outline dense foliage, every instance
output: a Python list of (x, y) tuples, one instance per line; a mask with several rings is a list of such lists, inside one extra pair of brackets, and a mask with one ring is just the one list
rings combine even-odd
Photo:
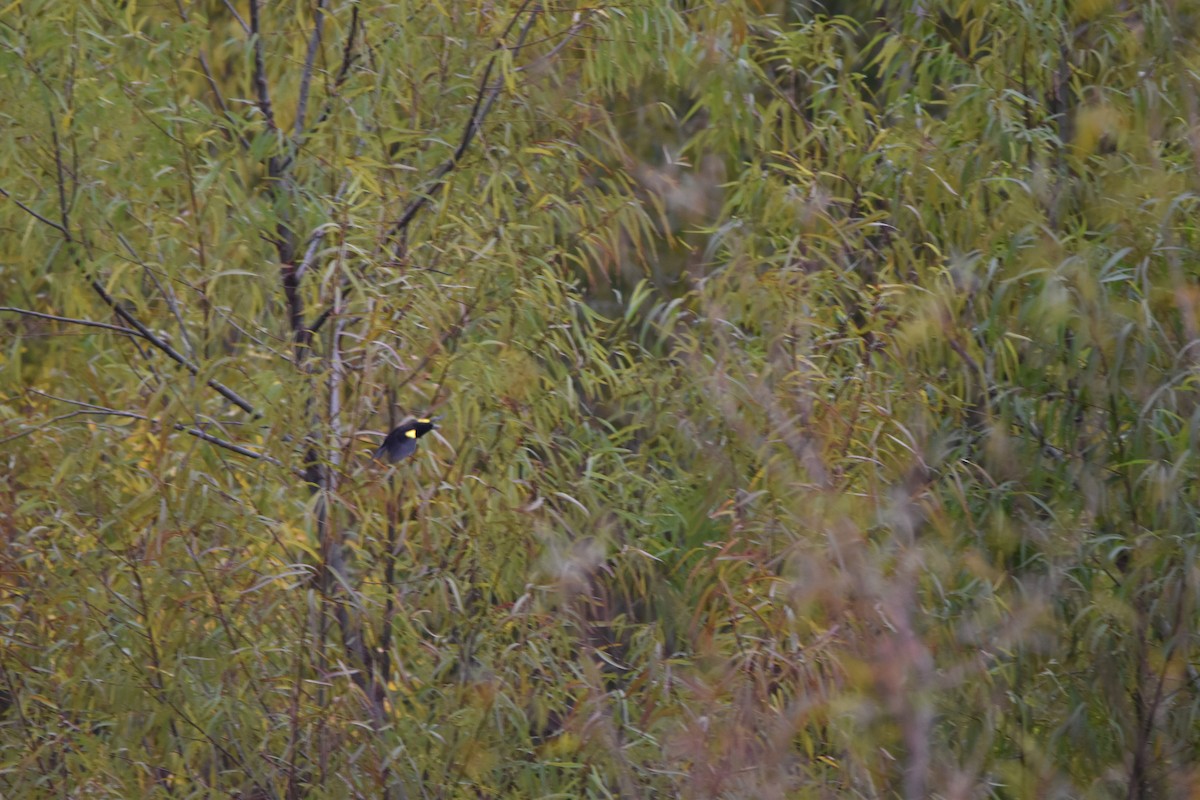
[[(17, 0), (0, 4), (0, 787), (3, 797), (1179, 797), (1200, 793), (1200, 655), (1197, 650), (1200, 264), (1200, 3), (1108, 0), (622, 0)], [(443, 415), (414, 457), (390, 467), (369, 454), (407, 413)]]

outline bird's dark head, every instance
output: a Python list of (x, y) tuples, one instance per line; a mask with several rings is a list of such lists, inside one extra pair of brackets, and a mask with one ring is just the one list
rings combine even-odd
[(418, 437), (425, 435), (436, 428), (436, 421), (441, 417), (425, 417), (412, 420), (413, 429)]

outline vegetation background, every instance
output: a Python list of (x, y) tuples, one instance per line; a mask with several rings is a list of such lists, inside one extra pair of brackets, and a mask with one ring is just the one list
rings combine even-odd
[[(3, 0), (0, 28), (0, 794), (8, 798), (895, 797), (1200, 797), (1197, 436), (1200, 369), (1200, 3), (1188, 0), (81, 0)], [(368, 458), (381, 436), (408, 413), (445, 415), (412, 459), (391, 468)]]

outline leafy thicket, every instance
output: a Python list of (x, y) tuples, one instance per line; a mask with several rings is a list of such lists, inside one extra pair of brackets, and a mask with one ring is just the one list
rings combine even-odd
[[(1165, 797), (1200, 792), (1197, 405), (1200, 7), (1189, 1), (882, 2), (278, 0), (19, 0), (0, 6), (0, 634), (0, 793), (8, 797)], [(393, 467), (369, 458), (381, 435), (410, 413), (444, 415), (413, 458)]]

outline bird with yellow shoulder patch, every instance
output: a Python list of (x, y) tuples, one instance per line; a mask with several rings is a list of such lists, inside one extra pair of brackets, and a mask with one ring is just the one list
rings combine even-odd
[(435, 429), (435, 422), (440, 417), (408, 418), (389, 433), (373, 455), (374, 458), (394, 463), (411, 456), (415, 453), (418, 439)]

